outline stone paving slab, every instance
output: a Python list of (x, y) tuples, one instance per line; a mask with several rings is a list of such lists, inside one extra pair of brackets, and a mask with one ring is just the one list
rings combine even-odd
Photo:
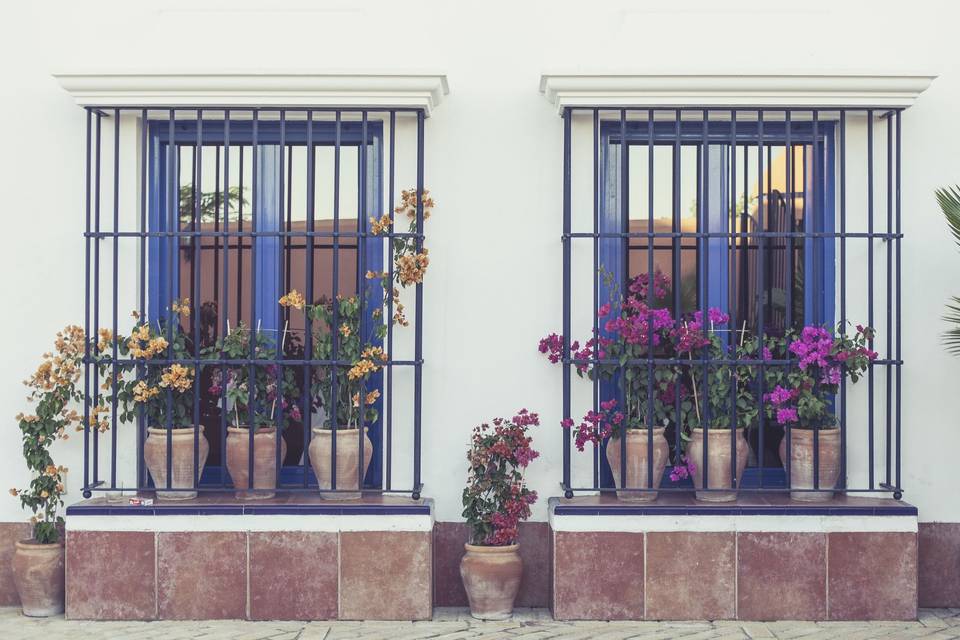
[(892, 640), (921, 638), (925, 640), (960, 639), (960, 609), (924, 609), (916, 622), (813, 622), (795, 621), (757, 622), (735, 621), (629, 622), (579, 621), (575, 622), (553, 621), (548, 610), (536, 609), (518, 610), (511, 621), (483, 622), (472, 619), (465, 609), (436, 609), (433, 621), (413, 622), (362, 622), (340, 621), (292, 622), (208, 621), (103, 622), (65, 620), (62, 616), (46, 619), (24, 618), (16, 608), (0, 608), (0, 640), (235, 640), (558, 640), (672, 640), (743, 640), (766, 639), (829, 640)]

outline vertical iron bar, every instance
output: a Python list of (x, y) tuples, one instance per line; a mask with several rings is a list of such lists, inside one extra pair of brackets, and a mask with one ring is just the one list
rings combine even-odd
[[(166, 315), (161, 309), (160, 314), (165, 318), (167, 339), (169, 346), (169, 354), (173, 356), (173, 331), (172, 304), (174, 286), (179, 287), (179, 281), (174, 282), (174, 261), (178, 259), (180, 235), (179, 206), (180, 178), (179, 173), (180, 169), (179, 154), (176, 143), (175, 121), (176, 109), (169, 109), (167, 157), (167, 193), (168, 221), (167, 230), (170, 234), (167, 241), (168, 271), (167, 300), (160, 300), (160, 308), (166, 302)], [(172, 489), (172, 434), (173, 408), (172, 391), (168, 388), (165, 393), (166, 407), (165, 425), (166, 433), (166, 491)]]
[(92, 109), (86, 108), (85, 184), (85, 245), (84, 290), (84, 395), (83, 430), (84, 469), (83, 474), (83, 498), (89, 498), (91, 494), (90, 469), (91, 465), (90, 450), (90, 430), (89, 426), (91, 373), (90, 350), (91, 320), (91, 302), (90, 298), (91, 288), (91, 215), (92, 211), (91, 198), (92, 169), (91, 164)]
[[(311, 305), (315, 304), (314, 293), (314, 264), (315, 198), (315, 154), (313, 138), (313, 111), (308, 109), (306, 113), (306, 149), (307, 227), (305, 269), (306, 302)], [(303, 387), (303, 423), (302, 442), (303, 446), (302, 487), (307, 488), (310, 465), (309, 445), (312, 435), (312, 368), (310, 361), (315, 357), (313, 344), (312, 319), (310, 313), (304, 313), (304, 357), (307, 361), (304, 372)], [(335, 409), (331, 421), (332, 426), (336, 420)], [(335, 343), (332, 358), (336, 358)], [(336, 190), (338, 182), (338, 177), (333, 185)], [(334, 258), (333, 268), (336, 269), (337, 262)], [(334, 235), (335, 247), (338, 236)], [(336, 299), (332, 304), (337, 308)], [(334, 377), (334, 392), (336, 382)], [(332, 330), (334, 337), (336, 332)], [(337, 115), (339, 121), (339, 111)]]
[(887, 188), (886, 199), (887, 209), (886, 234), (886, 321), (885, 326), (886, 342), (885, 357), (887, 361), (885, 375), (885, 384), (886, 388), (885, 399), (885, 434), (886, 438), (885, 447), (885, 483), (890, 486), (892, 478), (892, 332), (892, 277), (893, 243), (890, 236), (893, 230), (893, 133), (892, 126), (893, 122), (892, 113), (887, 113), (885, 120), (885, 125), (887, 136), (887, 155), (886, 159), (887, 179)]
[[(120, 109), (116, 108), (113, 113), (114, 117), (114, 132), (113, 203), (114, 207), (113, 216), (113, 257), (112, 336), (116, 336), (118, 331), (119, 247), (119, 181), (120, 129)], [(113, 359), (111, 368), (111, 488), (117, 488), (117, 373), (115, 362), (118, 356), (117, 340), (111, 339), (111, 355)]]
[[(199, 471), (200, 467), (199, 454), (200, 422), (200, 380), (201, 370), (199, 365), (200, 351), (200, 317), (198, 299), (201, 289), (200, 275), (202, 254), (200, 250), (203, 238), (195, 235), (191, 240), (193, 244), (193, 258), (191, 266), (192, 284), (192, 296), (189, 307), (194, 321), (193, 332), (194, 381), (193, 388), (193, 428), (194, 434), (193, 451), (193, 470), (194, 488), (199, 487), (200, 482)], [(202, 223), (200, 203), (203, 197), (202, 188), (202, 159), (203, 113), (202, 109), (197, 109), (197, 134), (194, 153), (194, 178), (193, 182), (194, 204), (192, 231), (202, 230)]]
[[(423, 343), (422, 335), (423, 331), (423, 287), (422, 282), (417, 282), (416, 287), (415, 367), (414, 410), (414, 488), (413, 499), (419, 499), (421, 487), (421, 437), (422, 403)], [(424, 175), (424, 111), (420, 109), (417, 113), (417, 179), (416, 244), (417, 254), (423, 250), (423, 224), (424, 218), (423, 203)]]
[[(785, 335), (794, 327), (793, 302), (795, 279), (794, 253), (795, 249), (793, 234), (796, 229), (795, 177), (794, 154), (792, 140), (792, 112), (788, 109), (785, 114), (786, 180), (786, 189), (788, 194), (789, 208), (789, 230), (791, 234), (787, 237), (786, 244), (787, 248), (786, 263), (786, 286)], [(792, 429), (790, 421), (784, 424), (785, 454), (785, 460), (780, 461), (784, 467), (787, 488), (788, 492), (792, 486)], [(761, 355), (763, 346), (761, 342)]]
[[(868, 184), (867, 213), (868, 217), (867, 254), (868, 287), (867, 291), (868, 305), (868, 326), (873, 328), (874, 324), (873, 306), (874, 308), (873, 279), (874, 253), (873, 247), (874, 241), (874, 224), (873, 220), (874, 208), (873, 145), (873, 110), (867, 110), (867, 129), (868, 165), (867, 178)], [(869, 490), (873, 490), (875, 485), (874, 460), (874, 368), (871, 362), (867, 369), (868, 387), (868, 422)], [(873, 343), (872, 338), (869, 342), (869, 348), (873, 350)]]
[[(736, 193), (737, 177), (736, 155), (737, 151), (737, 110), (732, 108), (730, 112), (731, 126), (730, 140), (731, 194), (731, 207), (729, 224), (730, 236), (727, 242), (728, 262), (731, 270), (727, 280), (731, 285), (728, 293), (730, 322), (732, 342), (736, 344), (736, 332), (738, 325), (737, 311), (738, 287), (739, 282), (736, 271), (737, 263), (737, 242), (736, 233), (738, 226), (737, 206), (739, 200)], [(737, 390), (736, 385), (731, 385), (730, 395), (731, 411), (730, 433), (731, 461), (730, 472), (731, 478), (736, 477), (737, 462), (736, 458), (737, 430)], [(744, 156), (746, 160), (747, 152), (745, 146)], [(761, 403), (761, 413), (763, 408)]]
[[(139, 234), (140, 244), (139, 303), (138, 310), (140, 319), (146, 318), (146, 298), (148, 258), (147, 251), (147, 235), (148, 231), (147, 210), (147, 193), (148, 189), (147, 178), (148, 151), (147, 144), (148, 114), (147, 109), (142, 109), (140, 121), (140, 223)], [(137, 432), (136, 489), (139, 490), (146, 485), (143, 450), (145, 434), (144, 413), (144, 408), (141, 402), (137, 410)], [(137, 364), (137, 379), (143, 379), (145, 375), (145, 367), (141, 364)], [(113, 339), (116, 341), (116, 332)]]
[[(358, 151), (359, 159), (359, 169), (358, 183), (360, 188), (357, 224), (357, 246), (355, 254), (356, 262), (356, 282), (359, 310), (358, 326), (361, 346), (366, 343), (365, 300), (367, 294), (366, 281), (364, 274), (366, 239), (367, 193), (367, 150), (368, 114), (364, 109), (361, 114), (361, 139)], [(365, 381), (361, 378), (358, 393), (358, 471), (357, 486), (359, 490), (363, 490), (365, 473), (364, 458), (364, 446), (366, 387)]]
[[(103, 112), (98, 110), (96, 120), (95, 177), (94, 208), (94, 228), (96, 235), (94, 241), (94, 263), (93, 274), (94, 284), (93, 325), (92, 329), (95, 334), (100, 326), (99, 314), (100, 302), (100, 268), (101, 192), (102, 122)], [(99, 482), (99, 431), (97, 418), (98, 414), (94, 413), (95, 423), (93, 433), (93, 482), (95, 486)], [(95, 407), (99, 406), (99, 369), (96, 366), (92, 367), (93, 375), (93, 403)]]
[[(563, 113), (563, 226), (562, 245), (563, 263), (562, 267), (563, 347), (562, 398), (562, 416), (565, 424), (569, 421), (571, 410), (571, 387), (570, 354), (569, 350), (571, 326), (571, 185), (571, 112), (569, 107), (565, 107)], [(566, 499), (572, 498), (571, 481), (571, 429), (567, 429), (563, 435), (563, 487)]]
[[(708, 128), (709, 110), (703, 109), (702, 114), (700, 149), (698, 155), (697, 207), (698, 219), (696, 228), (700, 232), (694, 240), (697, 245), (695, 271), (697, 275), (699, 304), (701, 315), (702, 330), (706, 332), (708, 325), (709, 267), (709, 250), (710, 240), (701, 234), (710, 232), (709, 215), (707, 206), (708, 196), (709, 156)], [(708, 367), (704, 358), (701, 369), (701, 380), (702, 416), (701, 425), (705, 442), (709, 440), (710, 416), (708, 385)], [(706, 446), (704, 452), (702, 463), (703, 475), (706, 484), (709, 470)], [(700, 357), (704, 355), (701, 348)]]
[[(259, 336), (260, 320), (257, 316), (257, 241), (258, 217), (263, 213), (259, 201), (259, 148), (258, 144), (259, 110), (255, 108), (252, 111), (252, 158), (250, 236), (251, 240), (250, 301), (249, 299), (251, 317), (249, 357), (253, 362), (257, 357), (257, 344)], [(257, 410), (256, 382), (258, 373), (258, 365), (251, 362), (248, 367), (248, 402), (247, 406), (248, 422), (248, 489), (252, 489), (254, 480), (254, 437), (256, 428)]]
[[(393, 356), (394, 352), (393, 335), (393, 299), (392, 292), (385, 287), (384, 294), (387, 299), (387, 348), (386, 395), (385, 401), (386, 409), (386, 440), (385, 481), (386, 490), (390, 492), (392, 485), (392, 426)], [(395, 142), (396, 112), (391, 109), (389, 118), (390, 123), (388, 184), (388, 212), (392, 213), (394, 199), (395, 165)], [(388, 287), (392, 288), (394, 280), (393, 249), (393, 241), (394, 224), (392, 214), (388, 232), (388, 239), (386, 253), (388, 278), (386, 282)]]
[[(626, 125), (626, 110), (621, 108), (620, 113), (620, 212), (621, 231), (629, 232), (629, 210), (628, 206), (629, 190), (628, 147)], [(621, 432), (620, 453), (620, 487), (624, 489), (628, 488), (626, 480), (627, 440), (626, 427)], [(629, 249), (630, 239), (627, 235), (623, 239), (627, 249), (622, 252), (622, 277), (618, 285), (625, 289), (629, 282)], [(626, 384), (625, 371), (622, 365), (618, 369), (619, 390), (618, 399), (620, 406), (624, 406)], [(596, 271), (593, 278), (596, 282)], [(653, 283), (647, 283), (649, 287)]]
[[(336, 463), (337, 449), (339, 393), (338, 384), (338, 375), (340, 371), (339, 354), (339, 239), (340, 220), (339, 216), (341, 141), (341, 113), (337, 110), (335, 125), (333, 207), (333, 233), (332, 286), (333, 306), (332, 315), (333, 325), (329, 328), (331, 332), (331, 358), (334, 363), (331, 384), (331, 401), (329, 406), (332, 413), (329, 418), (331, 426), (331, 490), (337, 490), (337, 467)], [(349, 417), (350, 406), (349, 385), (347, 391), (347, 412)], [(312, 267), (309, 276), (313, 280)]]
[(901, 375), (902, 368), (901, 333), (901, 245), (902, 238), (901, 221), (901, 110), (898, 109), (895, 114), (896, 124), (896, 155), (895, 214), (896, 248), (895, 267), (896, 271), (895, 318), (896, 331), (895, 336), (896, 378), (895, 382), (896, 404), (895, 428), (896, 442), (895, 471), (895, 484), (896, 490), (894, 497), (900, 499), (902, 490), (901, 477)]
[[(839, 205), (840, 223), (840, 333), (845, 335), (847, 322), (846, 307), (846, 185), (845, 181), (846, 169), (846, 111), (841, 109), (839, 124), (839, 179), (840, 201)], [(847, 410), (845, 364), (843, 364), (843, 379), (840, 386), (840, 469), (839, 480), (841, 488), (846, 488), (847, 481), (846, 470), (847, 466), (846, 453), (847, 434), (846, 429), (846, 414)]]
[[(682, 268), (681, 257), (682, 245), (679, 235), (682, 230), (680, 209), (681, 133), (681, 124), (682, 112), (677, 108), (674, 112), (674, 127), (672, 169), (672, 189), (671, 193), (672, 205), (672, 235), (671, 277), (673, 292), (673, 307), (674, 317), (679, 320), (682, 316), (681, 299), (681, 283)], [(677, 365), (677, 376), (674, 382), (675, 454), (675, 462), (680, 464), (682, 451), (681, 434), (684, 425), (680, 419), (681, 389), (680, 374), (683, 369), (683, 365)], [(705, 474), (703, 489), (708, 488)], [(704, 439), (704, 445), (705, 455), (708, 445)]]
[[(653, 234), (655, 230), (654, 223), (654, 124), (655, 114), (653, 109), (648, 109), (647, 116), (648, 176), (647, 229), (648, 235), (646, 239), (647, 259), (647, 307), (652, 311), (654, 302), (655, 274), (654, 270), (655, 240)], [(653, 360), (654, 356), (653, 349), (654, 344), (653, 331), (648, 329), (648, 342), (646, 355), (647, 363), (647, 374), (646, 387), (647, 402), (646, 421), (648, 445), (647, 451), (648, 487), (654, 488), (653, 465), (653, 441), (654, 437), (653, 428)], [(653, 316), (651, 312), (648, 317), (648, 327), (652, 327)]]
[[(277, 308), (277, 329), (282, 322), (281, 334), (275, 340), (274, 356), (276, 395), (273, 404), (274, 409), (279, 406), (279, 410), (271, 410), (275, 433), (275, 485), (278, 489), (282, 484), (282, 451), (283, 435), (281, 426), (286, 426), (285, 413), (284, 381), (285, 338), (287, 330), (287, 322), (283, 307), (278, 300), (273, 302)], [(284, 180), (285, 171), (286, 121), (286, 109), (279, 109), (280, 124), (278, 188), (277, 207), (276, 211), (278, 216), (277, 229), (285, 229), (289, 234), (290, 228), (281, 224), (286, 194)], [(277, 239), (277, 249), (280, 253), (277, 257), (277, 291), (284, 293), (289, 290), (284, 290), (285, 278), (289, 277), (288, 268), (284, 268), (289, 264), (289, 235)], [(250, 486), (255, 486), (252, 480)]]
[[(596, 342), (599, 335), (597, 311), (599, 307), (599, 245), (600, 215), (599, 148), (599, 110), (595, 107), (592, 111), (593, 137), (592, 159), (593, 163), (593, 266), (592, 276), (593, 292), (593, 331), (592, 336), (595, 341), (592, 356), (594, 360), (598, 359), (598, 346)], [(600, 452), (601, 448), (599, 443), (594, 442), (592, 459), (593, 467), (593, 489), (599, 489)], [(599, 409), (599, 379), (595, 376), (591, 382), (593, 398), (593, 409), (596, 413)], [(626, 246), (625, 254), (629, 252), (629, 238), (625, 238)], [(628, 412), (623, 415), (630, 416)]]
[[(769, 204), (769, 192), (764, 191), (764, 114), (762, 108), (758, 112), (758, 152), (757, 156), (758, 168), (757, 227), (762, 232), (767, 231), (768, 216), (766, 208)], [(760, 344), (765, 343), (765, 320), (766, 312), (769, 301), (766, 297), (765, 277), (766, 253), (766, 237), (762, 235), (758, 238), (757, 277), (757, 285), (756, 289), (758, 298), (757, 329)], [(758, 415), (758, 452), (759, 488), (763, 489), (764, 463), (764, 448), (765, 414), (761, 411)], [(765, 390), (765, 366), (761, 357), (759, 385), (759, 395), (762, 400)], [(771, 170), (768, 163), (766, 170)]]
[(239, 171), (238, 186), (240, 197), (238, 201), (239, 213), (238, 211), (237, 238), (238, 255), (237, 260), (237, 298), (236, 321), (238, 326), (242, 319), (242, 286), (244, 243), (244, 209), (243, 211), (244, 200), (243, 195), (245, 191), (244, 186), (244, 146), (241, 142), (239, 146), (239, 154), (238, 167)]
[[(220, 317), (221, 334), (225, 340), (227, 336), (229, 327), (230, 259), (230, 161), (230, 110), (226, 109), (224, 115), (224, 124), (223, 205), (223, 222), (224, 244), (223, 260), (224, 264), (222, 285), (223, 291), (223, 304), (222, 311), (218, 310)], [(227, 417), (228, 412), (226, 390), (228, 382), (226, 365), (221, 364), (220, 425), (219, 435), (220, 441), (220, 487), (226, 488), (226, 455)], [(239, 202), (243, 201), (243, 190), (239, 189)], [(220, 360), (225, 359), (225, 355), (221, 348), (219, 355)], [(221, 286), (221, 282), (215, 280), (214, 287)], [(237, 241), (239, 246), (243, 238), (238, 236)], [(235, 321), (239, 323), (239, 313)]]
[[(813, 231), (818, 232), (822, 216), (823, 208), (820, 204), (818, 187), (820, 162), (825, 156), (825, 149), (819, 147), (819, 114), (818, 110), (812, 110), (812, 175), (811, 188), (812, 192), (811, 201), (812, 225)], [(815, 425), (813, 432), (813, 490), (819, 490), (819, 466), (820, 462), (819, 439), (820, 425)], [(814, 248), (819, 243), (821, 252), (814, 251), (814, 265), (811, 271), (819, 276), (820, 270), (816, 260), (822, 259), (822, 249), (825, 241), (822, 237), (814, 240)], [(817, 277), (815, 286), (822, 286)], [(822, 315), (817, 322), (822, 322)], [(814, 310), (819, 306), (814, 304)]]

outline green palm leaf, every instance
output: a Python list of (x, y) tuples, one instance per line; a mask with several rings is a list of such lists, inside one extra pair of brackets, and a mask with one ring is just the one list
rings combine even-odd
[[(960, 186), (941, 188), (936, 191), (936, 197), (939, 205), (943, 212), (951, 233), (960, 248)], [(943, 319), (953, 326), (944, 335), (944, 343), (950, 353), (960, 356), (960, 297), (955, 296), (947, 306), (947, 312)]]

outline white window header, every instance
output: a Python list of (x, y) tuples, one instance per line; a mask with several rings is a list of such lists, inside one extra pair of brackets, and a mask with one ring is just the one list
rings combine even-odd
[(937, 76), (931, 75), (696, 75), (642, 74), (543, 74), (540, 83), (540, 91), (561, 113), (565, 107), (729, 106), (814, 107), (875, 107), (880, 108), (909, 107)]
[(445, 74), (364, 74), (293, 72), (289, 73), (269, 72), (183, 73), (67, 72), (53, 75), (80, 106), (215, 106), (246, 107), (259, 106), (376, 107), (423, 108), (428, 116), (449, 91)]

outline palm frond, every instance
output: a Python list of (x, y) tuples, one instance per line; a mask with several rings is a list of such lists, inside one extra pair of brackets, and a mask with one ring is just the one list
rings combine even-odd
[(945, 332), (943, 339), (946, 347), (949, 352), (954, 355), (960, 356), (960, 297), (953, 296), (951, 303), (947, 303), (947, 312), (942, 318), (954, 327)]
[(960, 245), (960, 186), (956, 186), (939, 189), (935, 192), (938, 203), (943, 212), (950, 230), (956, 242)]

